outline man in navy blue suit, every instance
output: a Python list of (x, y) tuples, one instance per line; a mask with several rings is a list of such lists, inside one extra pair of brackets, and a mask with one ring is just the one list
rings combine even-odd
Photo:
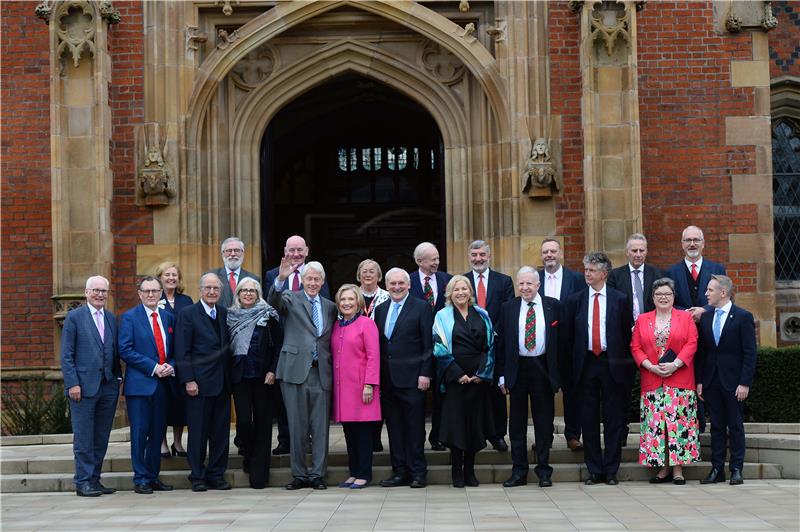
[[(584, 274), (587, 287), (568, 298), (564, 310), (564, 339), (572, 345), (571, 373), (573, 382), (581, 397), (581, 422), (584, 438), (584, 458), (590, 476), (586, 481), (587, 485), (602, 483), (616, 485), (620, 462), (626, 403), (625, 391), (629, 390), (634, 376), (635, 366), (629, 351), (633, 322), (630, 305), (625, 294), (608, 286), (606, 281), (612, 267), (609, 258), (603, 252), (591, 252), (584, 257)], [(604, 435), (604, 450), (600, 444), (600, 412), (601, 404)]]
[(754, 318), (749, 311), (732, 304), (733, 286), (731, 279), (723, 275), (711, 275), (705, 294), (713, 310), (703, 314), (699, 324), (699, 341), (698, 356), (695, 360), (695, 374), (698, 396), (706, 402), (711, 420), (712, 468), (702, 484), (725, 482), (724, 465), (728, 438), (730, 442), (730, 485), (743, 484), (742, 470), (745, 452), (745, 436), (743, 420), (743, 402), (748, 396), (755, 370), (757, 354)]
[(75, 466), (74, 481), (77, 495), (92, 497), (114, 493), (116, 489), (104, 487), (100, 481), (102, 465), (106, 452), (118, 400), (121, 372), (116, 346), (117, 330), (115, 316), (105, 309), (109, 286), (108, 280), (101, 276), (93, 276), (86, 280), (85, 291), (87, 304), (69, 312), (64, 322), (61, 341), (61, 367), (64, 379), (64, 386), (69, 399), (73, 436), (73, 447)]
[(242, 268), (245, 252), (245, 244), (240, 238), (233, 236), (225, 239), (221, 245), (221, 254), (224, 266), (215, 271), (222, 283), (222, 293), (219, 301), (219, 305), (225, 308), (230, 307), (233, 302), (233, 295), (238, 284), (243, 278), (252, 278), (260, 282), (260, 278), (257, 275)]
[[(306, 261), (309, 253), (309, 249), (304, 238), (298, 235), (291, 235), (286, 241), (283, 255), (291, 258), (291, 263), (294, 268), (293, 272), (287, 280), (287, 287), (294, 291), (299, 291), (303, 289), (302, 278), (305, 268)], [(279, 266), (269, 270), (265, 274), (264, 287), (270, 288), (274, 284), (279, 272)], [(331, 299), (329, 286), (326, 280), (319, 292), (320, 296), (330, 300)]]
[[(482, 240), (476, 240), (469, 245), (468, 252), (468, 259), (472, 267), (470, 271), (463, 275), (471, 282), (477, 304), (488, 313), (495, 331), (499, 324), (501, 309), (504, 303), (514, 298), (514, 289), (513, 280), (509, 276), (493, 270), (488, 267), (491, 259), (491, 249), (488, 243)], [(491, 395), (493, 407), (495, 430), (489, 440), (495, 450), (503, 452), (509, 450), (505, 438), (508, 418), (506, 397), (497, 386), (492, 386)]]
[[(563, 304), (569, 296), (585, 288), (585, 283), (582, 275), (563, 266), (563, 253), (558, 241), (551, 238), (544, 238), (541, 247), (541, 256), (544, 269), (539, 271), (540, 283), (538, 293), (543, 297), (550, 297), (558, 300)], [(562, 400), (565, 426), (564, 435), (569, 448), (574, 451), (582, 450), (580, 418), (581, 420), (579, 393), (574, 391), (571, 383), (566, 379), (562, 379)]]
[(161, 282), (156, 277), (148, 276), (139, 280), (137, 293), (141, 303), (120, 316), (118, 342), (120, 358), (125, 361), (126, 366), (123, 390), (130, 422), (131, 444), (131, 456), (134, 473), (134, 492), (141, 494), (151, 494), (155, 491), (171, 491), (173, 486), (164, 483), (158, 478), (161, 467), (160, 445), (166, 433), (166, 412), (170, 398), (169, 379), (174, 377), (173, 341), (174, 319), (171, 313), (157, 308), (162, 290)]
[(686, 309), (692, 313), (694, 320), (698, 321), (705, 310), (711, 310), (706, 295), (706, 289), (712, 275), (726, 275), (726, 270), (723, 265), (704, 258), (702, 255), (705, 244), (703, 231), (698, 227), (691, 225), (683, 229), (681, 242), (684, 253), (684, 259), (670, 267), (666, 274), (675, 282), (675, 306)]
[[(435, 245), (429, 242), (423, 242), (416, 246), (413, 255), (419, 269), (410, 274), (410, 295), (423, 300), (432, 308), (434, 314), (445, 307), (445, 287), (452, 277), (449, 273), (438, 271), (440, 262), (440, 255)], [(428, 439), (433, 450), (442, 451), (446, 449), (439, 439), (439, 430), (441, 415), (441, 403), (440, 388), (435, 368), (434, 367), (431, 388), (433, 409), (431, 427)]]

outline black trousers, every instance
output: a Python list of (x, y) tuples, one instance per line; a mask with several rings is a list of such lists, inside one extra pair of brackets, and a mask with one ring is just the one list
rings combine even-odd
[(373, 435), (375, 422), (342, 422), (343, 429), (347, 447), (348, 457), (349, 475), (356, 478), (371, 481), (372, 475)]
[(512, 458), (512, 476), (527, 478), (529, 467), (527, 453), (527, 424), (529, 403), (533, 420), (535, 437), (535, 452), (537, 460), (535, 471), (539, 478), (551, 478), (553, 469), (549, 464), (549, 456), (553, 441), (554, 425), (554, 395), (549, 379), (546, 355), (535, 357), (518, 357), (518, 374), (514, 387), (510, 389), (510, 405), (509, 428)]
[(413, 479), (425, 479), (427, 475), (427, 466), (424, 453), (425, 431), (425, 393), (416, 388), (395, 388), (384, 383), (381, 387), (381, 406), (388, 433), (392, 470), (394, 474)]
[[(438, 372), (434, 368), (433, 376), (430, 381), (430, 386), (429, 390), (432, 395), (432, 406), (431, 429), (428, 435), (428, 441), (432, 444), (440, 441), (439, 431), (441, 423), (441, 419), (442, 399), (440, 389), (440, 380), (438, 376)], [(434, 360), (434, 366), (436, 363)]]
[(507, 397), (503, 395), (498, 386), (491, 386), (490, 395), (490, 399), (492, 402), (492, 410), (494, 425), (494, 433), (492, 437), (493, 440), (498, 440), (503, 438), (507, 435), (508, 415)]
[(280, 386), (274, 385), (271, 391), (272, 395), (273, 407), (272, 405), (273, 416), (276, 422), (278, 431), (277, 441), (279, 446), (289, 449), (290, 444), (290, 440), (287, 417)]
[(743, 420), (743, 402), (739, 402), (735, 396), (735, 391), (728, 391), (722, 387), (716, 374), (715, 374), (708, 386), (703, 388), (703, 394), (711, 420), (711, 430), (712, 466), (723, 471), (728, 443), (730, 444), (730, 470), (738, 469), (742, 471), (745, 453), (745, 434)]
[[(579, 386), (582, 399), (581, 403), (584, 452), (585, 462), (590, 474), (611, 476), (616, 475), (619, 468), (621, 457), (622, 432), (624, 428), (625, 417), (624, 410), (626, 403), (625, 386), (615, 381), (611, 374), (606, 353), (604, 351), (599, 357), (587, 350)], [(600, 440), (601, 404), (602, 406), (602, 421), (604, 429), (604, 449), (601, 449)]]
[(562, 400), (565, 426), (564, 435), (567, 440), (574, 439), (580, 440), (582, 431), (581, 423), (582, 417), (581, 391), (578, 389), (566, 388), (562, 388)]
[[(230, 394), (224, 391), (221, 395), (187, 397), (187, 419), (189, 431), (187, 452), (188, 460), (191, 469), (189, 480), (193, 482), (200, 481), (218, 482), (222, 480), (228, 464), (230, 421)], [(208, 465), (204, 464), (208, 453)]]
[(236, 415), (240, 448), (244, 454), (244, 459), (249, 468), (249, 480), (252, 488), (265, 488), (269, 481), (270, 459), (270, 448), (272, 437), (272, 409), (275, 385), (270, 386), (263, 383), (263, 379), (244, 379), (240, 382), (233, 385), (233, 393)]

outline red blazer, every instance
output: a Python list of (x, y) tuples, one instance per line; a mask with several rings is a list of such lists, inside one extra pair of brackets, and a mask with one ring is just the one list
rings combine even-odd
[(655, 343), (654, 329), (656, 311), (647, 312), (638, 317), (634, 329), (631, 344), (631, 353), (641, 372), (641, 392), (653, 391), (664, 384), (670, 387), (682, 389), (695, 389), (695, 380), (693, 359), (697, 349), (698, 337), (697, 329), (689, 312), (672, 309), (670, 333), (667, 348), (676, 352), (683, 365), (669, 377), (662, 378), (643, 368), (642, 364), (645, 359), (657, 365), (659, 356)]

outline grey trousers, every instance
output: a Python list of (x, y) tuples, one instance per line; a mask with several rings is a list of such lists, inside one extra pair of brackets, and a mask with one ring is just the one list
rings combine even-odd
[[(307, 480), (318, 478), (324, 478), (326, 474), (329, 438), (330, 391), (322, 389), (319, 376), (318, 368), (312, 367), (304, 384), (294, 384), (281, 381), (281, 388), (286, 409), (290, 440), (290, 458), (292, 474), (295, 478)], [(304, 448), (309, 433), (312, 441), (312, 466), (310, 471), (306, 465)]]

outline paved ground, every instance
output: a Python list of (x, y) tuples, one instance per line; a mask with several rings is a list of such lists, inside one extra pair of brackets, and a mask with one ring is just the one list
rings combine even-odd
[(79, 498), (69, 493), (6, 494), (1, 497), (2, 516), (0, 524), (3, 530), (218, 530), (379, 531), (403, 531), (598, 530), (796, 530), (800, 529), (800, 483), (796, 480), (754, 480), (737, 487), (726, 485), (702, 486), (695, 482), (682, 486), (654, 486), (639, 482), (624, 482), (617, 486), (587, 486), (577, 483), (559, 483), (548, 489), (529, 486), (507, 490), (496, 484), (464, 489), (436, 485), (422, 490), (372, 487), (359, 491), (332, 488), (326, 491), (303, 490), (291, 492), (275, 488), (260, 491), (245, 489), (195, 494), (186, 490), (143, 496), (127, 491), (94, 499)]

